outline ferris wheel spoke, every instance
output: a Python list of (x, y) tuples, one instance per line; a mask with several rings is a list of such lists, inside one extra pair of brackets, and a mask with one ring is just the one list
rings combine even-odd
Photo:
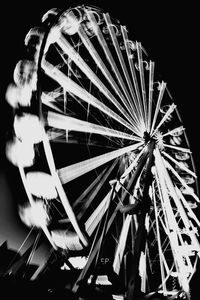
[(163, 137), (165, 137), (169, 135), (178, 135), (182, 133), (185, 129), (182, 125), (180, 126), (179, 126), (171, 130), (167, 131), (167, 132), (162, 134)]
[(163, 98), (164, 92), (166, 88), (166, 82), (165, 84), (162, 80), (162, 84), (161, 82), (159, 93), (158, 98), (156, 105), (156, 108), (154, 114), (151, 126), (151, 135), (154, 130), (155, 124), (157, 119), (161, 104)]
[(191, 150), (188, 148), (186, 148), (178, 146), (171, 145), (164, 143), (163, 142), (164, 147), (173, 149), (178, 151), (182, 151), (180, 152), (191, 154)]
[(135, 92), (134, 94), (134, 90), (132, 87), (132, 96), (134, 103), (134, 108), (137, 112), (138, 116), (141, 121), (141, 125), (143, 120), (144, 123), (144, 115), (142, 107), (140, 94), (138, 82), (136, 74), (135, 67), (133, 61), (133, 55), (135, 54), (131, 54), (131, 48), (132, 50), (132, 51), (136, 51), (136, 46), (133, 42), (128, 40), (128, 37), (126, 29), (122, 26), (121, 25), (122, 36), (123, 34), (124, 43), (126, 51), (130, 69), (133, 82), (134, 84)]
[(49, 94), (44, 92), (43, 92), (41, 96), (41, 100), (43, 104), (44, 104), (55, 111), (58, 111), (59, 113), (63, 113), (63, 109), (62, 108), (58, 108), (57, 103), (54, 96), (50, 95), (50, 92)]
[(170, 161), (174, 163), (176, 165), (181, 169), (185, 171), (185, 172), (189, 174), (195, 178), (197, 177), (195, 173), (183, 164), (182, 164), (178, 161), (175, 159), (170, 155), (164, 151), (163, 150), (162, 154), (169, 159), (170, 159)]
[[(99, 248), (101, 245), (101, 239), (100, 237), (96, 243), (95, 243), (94, 247), (91, 252), (88, 259), (88, 262), (75, 283), (72, 290), (75, 292), (78, 290), (78, 284), (77, 284), (82, 278), (86, 277), (88, 271), (98, 252)], [(105, 234), (107, 234), (110, 229), (110, 228), (114, 221), (117, 213), (117, 210), (120, 204), (119, 203), (109, 219), (109, 221), (108, 221)], [(112, 191), (112, 187), (110, 191), (101, 203), (101, 205), (105, 205), (105, 201), (106, 203), (106, 208), (108, 207), (108, 203), (110, 196), (111, 198)], [(115, 192), (119, 191), (120, 187), (120, 185), (116, 185), (115, 190)], [(92, 219), (95, 220), (95, 217), (97, 216), (92, 216)], [(89, 224), (85, 226), (89, 228)], [(98, 216), (98, 213), (95, 214)], [(104, 211), (105, 213), (105, 209), (104, 207)], [(92, 223), (90, 222), (89, 222), (90, 224)], [(89, 230), (88, 231), (89, 233)]]
[(155, 63), (151, 61), (150, 60), (149, 67), (149, 85), (148, 102), (148, 112), (147, 123), (148, 121), (147, 127), (147, 131), (150, 132), (151, 121), (152, 117), (152, 105), (153, 95), (153, 91), (154, 73)]
[[(87, 241), (83, 233), (82, 232), (78, 223), (75, 215), (69, 202), (67, 195), (66, 195), (64, 190), (57, 172), (52, 153), (49, 141), (46, 135), (44, 135), (43, 142), (44, 150), (46, 154), (47, 160), (51, 174), (51, 175), (55, 182), (55, 186), (56, 188), (61, 201), (66, 213), (68, 216), (72, 224), (72, 225), (80, 238), (80, 239), (85, 246), (87, 245)], [(46, 230), (46, 228), (43, 229)]]
[(55, 128), (59, 129), (63, 129), (67, 131), (74, 131), (92, 133), (99, 134), (105, 136), (118, 137), (116, 138), (126, 139), (134, 141), (140, 141), (141, 139), (132, 135), (109, 128), (85, 121), (75, 118), (67, 116), (66, 116), (52, 112), (48, 112), (47, 119), (48, 125)]
[[(87, 193), (87, 201), (83, 202), (82, 206), (79, 213), (77, 213), (77, 218), (80, 219), (85, 213), (92, 203), (93, 203), (104, 184), (110, 175), (111, 171), (112, 172), (118, 161), (116, 159), (107, 171), (107, 168), (103, 170), (103, 171), (91, 184), (75, 201), (73, 207), (79, 203), (83, 197), (85, 198)], [(90, 195), (89, 193), (90, 190)], [(101, 174), (101, 178), (100, 176)]]
[(33, 204), (34, 202), (32, 195), (29, 190), (27, 183), (25, 171), (23, 167), (19, 164), (18, 167), (20, 174), (25, 190), (30, 204)]
[(94, 231), (99, 223), (106, 212), (109, 206), (109, 203), (112, 192), (112, 189), (110, 189), (110, 190), (107, 194), (103, 199), (101, 202), (94, 211), (89, 217), (85, 223), (85, 229), (88, 235), (91, 236)]
[[(163, 213), (161, 217), (161, 215), (158, 211), (162, 211), (161, 210), (160, 206), (159, 208), (156, 202), (157, 209), (157, 212), (155, 215), (155, 220), (152, 222), (154, 223), (152, 229), (150, 230), (153, 230), (155, 237), (155, 243), (157, 243), (159, 242), (160, 247), (161, 245), (161, 255), (160, 257), (164, 264), (166, 271), (167, 269), (167, 274), (169, 274), (169, 268), (173, 268), (173, 263), (170, 267), (170, 263), (168, 262), (167, 255), (168, 251), (171, 251), (170, 246), (170, 242), (168, 236), (169, 231), (168, 230), (167, 224), (165, 224), (165, 218)], [(157, 236), (156, 221), (156, 216), (157, 214), (158, 226), (159, 224), (160, 238), (158, 242)], [(159, 253), (159, 252), (155, 254), (155, 260)]]
[(158, 216), (158, 212), (156, 204), (155, 196), (153, 196), (154, 210), (155, 214), (156, 232), (158, 247), (159, 260), (160, 266), (161, 276), (162, 282), (162, 286), (165, 294), (166, 292), (166, 286), (164, 270), (164, 260), (165, 262), (164, 256), (162, 251), (162, 247), (160, 234), (160, 230)]
[[(118, 42), (116, 34), (113, 26), (114, 26), (111, 22), (110, 15), (107, 13), (103, 15), (106, 22), (108, 30), (118, 58), (123, 72), (125, 78), (130, 92), (132, 95), (132, 99), (127, 89), (125, 90), (128, 101), (131, 107), (133, 107), (132, 104), (133, 99), (134, 101), (135, 96), (133, 92), (133, 87), (124, 59), (121, 51), (120, 46)], [(121, 32), (119, 30), (120, 34), (121, 36)], [(121, 77), (120, 78), (121, 80)]]
[(171, 106), (170, 104), (170, 106), (166, 113), (161, 120), (157, 126), (152, 133), (152, 136), (156, 133), (161, 126), (168, 118), (172, 113), (176, 107), (173, 103)]
[[(95, 189), (95, 192), (97, 188), (97, 195), (99, 188), (100, 190), (103, 181), (108, 177), (106, 176), (107, 174), (109, 175), (112, 170), (112, 165), (109, 169), (109, 170), (106, 168), (104, 168), (101, 172), (92, 182), (80, 195), (74, 202), (73, 204), (73, 208), (75, 208), (79, 203), (83, 203), (86, 196), (88, 200), (88, 194), (89, 195), (94, 192)], [(88, 202), (90, 203), (90, 201), (87, 200), (87, 203), (84, 203), (85, 206), (86, 204), (87, 206)], [(94, 194), (94, 197), (92, 195), (91, 198), (93, 199), (95, 196)], [(117, 160), (113, 162), (116, 163), (117, 161)]]
[(181, 177), (175, 169), (165, 160), (165, 164), (168, 169), (172, 171), (172, 172), (180, 182), (185, 188), (194, 199), (198, 202), (200, 202), (199, 198), (193, 191), (186, 183)]
[(147, 131), (148, 116), (147, 113), (147, 105), (146, 90), (145, 83), (144, 72), (144, 68), (143, 64), (144, 62), (142, 58), (142, 50), (141, 43), (136, 42), (136, 46), (138, 58), (138, 65), (140, 77), (141, 88), (142, 94), (142, 99), (144, 115), (144, 120), (146, 128)]
[[(108, 202), (112, 192), (112, 187), (110, 190), (104, 198), (99, 205), (88, 219), (85, 224), (85, 228), (86, 228), (88, 234), (90, 235), (96, 227), (99, 222), (100, 218), (101, 220), (102, 212), (104, 214), (108, 207)], [(127, 192), (125, 191), (121, 199), (121, 202), (118, 203), (116, 208), (114, 212), (112, 214), (108, 223), (108, 227), (111, 226), (112, 222), (113, 222), (119, 208), (123, 202)], [(123, 183), (125, 182), (126, 178), (124, 175), (119, 183), (117, 180), (114, 192), (117, 194), (122, 188)], [(132, 182), (129, 182), (129, 186), (131, 183)]]
[[(127, 108), (133, 108), (132, 102), (129, 96), (127, 101), (126, 99), (119, 88), (119, 87), (114, 80), (111, 74), (108, 70), (106, 66), (103, 62), (101, 58), (98, 54), (87, 35), (84, 30), (82, 26), (79, 26), (79, 31), (78, 29), (79, 37), (80, 35), (82, 41), (97, 65), (108, 81), (111, 85), (113, 89), (113, 90), (117, 91), (117, 93), (124, 104), (127, 103)], [(97, 34), (99, 39), (100, 39), (98, 26), (92, 13), (90, 11), (89, 15), (90, 21), (93, 27), (95, 34)], [(133, 109), (132, 112), (132, 117), (135, 116), (134, 119), (137, 119), (137, 115), (135, 115), (135, 111)], [(103, 38), (104, 43), (106, 43), (102, 35), (101, 37), (101, 41)], [(124, 86), (123, 88), (126, 92), (126, 98), (127, 96), (127, 92)], [(120, 81), (120, 85), (124, 82)], [(107, 56), (109, 55), (107, 52)]]
[[(128, 236), (128, 235), (131, 230), (132, 238), (134, 240), (136, 233), (138, 225), (138, 224), (135, 218), (131, 215), (131, 214), (126, 216), (123, 222), (123, 224), (120, 232), (119, 239), (117, 243), (117, 247), (115, 253), (113, 263), (113, 269), (115, 272), (115, 273), (119, 275), (124, 256), (125, 249)], [(134, 204), (136, 202), (134, 201), (132, 196), (129, 192), (124, 186), (122, 182), (119, 181), (117, 186), (121, 185), (124, 195), (128, 194), (127, 193), (131, 196), (130, 199), (130, 204)], [(134, 247), (134, 241), (132, 241), (132, 247)], [(134, 233), (133, 227), (135, 228), (135, 232)], [(122, 202), (124, 197), (122, 195)]]
[[(182, 193), (181, 194), (180, 188), (179, 190), (176, 186), (176, 191), (180, 198), (183, 203), (184, 207), (187, 209), (188, 213), (195, 222), (196, 222), (197, 226), (200, 226), (200, 223), (198, 219), (192, 209), (189, 204), (186, 200)], [(191, 225), (194, 230), (194, 232), (196, 231), (193, 225)]]
[(128, 215), (125, 220), (122, 227), (118, 244), (114, 258), (113, 265), (113, 269), (117, 275), (118, 274), (119, 274), (122, 261), (124, 254), (126, 243), (127, 238), (131, 223), (132, 216), (130, 215)]
[(156, 150), (155, 154), (155, 158), (156, 176), (157, 180), (160, 194), (162, 202), (163, 210), (165, 214), (166, 220), (166, 224), (168, 223), (169, 232), (170, 230), (175, 231), (177, 230), (177, 223), (175, 219), (174, 213), (172, 207), (170, 203), (168, 191), (165, 183), (164, 176), (163, 171), (164, 173), (165, 168), (163, 164), (162, 159), (158, 150)]
[(191, 225), (182, 203), (176, 192), (176, 189), (168, 173), (165, 170), (165, 173), (166, 183), (170, 192), (171, 196), (172, 197), (174, 201), (178, 211), (180, 215), (180, 217), (185, 227), (187, 233), (188, 232), (189, 234), (191, 226)]
[[(173, 185), (167, 174), (167, 170), (164, 166), (164, 162), (161, 162), (161, 157), (158, 156), (159, 164), (163, 166), (162, 171), (163, 169), (163, 178), (161, 178), (161, 174), (159, 175), (159, 179), (162, 185), (162, 191), (166, 191), (164, 192), (167, 193), (167, 185), (170, 192), (177, 206), (179, 214), (178, 212), (177, 216), (179, 216), (179, 221), (176, 222), (175, 216), (172, 209), (169, 204), (169, 198), (165, 196), (165, 207), (167, 203), (167, 208), (166, 213), (170, 218), (171, 222), (170, 226), (172, 231), (171, 230), (170, 240), (171, 246), (174, 250), (174, 254), (175, 262), (177, 265), (177, 273), (179, 268), (184, 274), (178, 273), (178, 276), (180, 284), (187, 294), (189, 290), (189, 285), (188, 274), (191, 274), (192, 270), (192, 264), (190, 258), (190, 254), (191, 249), (199, 251), (199, 244), (196, 239), (195, 235), (190, 235), (188, 229), (190, 232), (190, 222), (184, 210), (180, 201), (178, 200), (176, 192), (173, 193), (175, 190)], [(185, 226), (185, 230), (189, 233), (190, 239), (190, 243), (185, 244), (183, 238), (182, 233), (177, 222), (181, 222), (180, 221), (181, 220)], [(185, 252), (189, 251), (187, 256), (185, 256)], [(166, 184), (166, 188), (164, 185), (164, 180)]]
[[(106, 121), (105, 116), (102, 116), (104, 121), (110, 128), (103, 126), (102, 125), (102, 121), (98, 119), (93, 114), (90, 110), (89, 106), (88, 104), (88, 108), (84, 107), (84, 105), (83, 104), (79, 102), (79, 104), (83, 109), (85, 112), (87, 109), (87, 121), (79, 120), (79, 118), (78, 117), (74, 118), (71, 119), (71, 123), (75, 124), (76, 122), (76, 126), (73, 127), (75, 131), (90, 132), (99, 133), (101, 132), (101, 127), (106, 130), (107, 130), (111, 133), (107, 135), (106, 134), (108, 140), (112, 139), (109, 136), (115, 136), (114, 132), (117, 134), (119, 131), (112, 129), (109, 119), (107, 120)], [(62, 131), (58, 132), (57, 126), (56, 124), (53, 128), (50, 124), (51, 128), (52, 129), (48, 130), (48, 134), (50, 139), (62, 142), (66, 141), (67, 143), (71, 142), (68, 135), (68, 130), (66, 130), (71, 128), (70, 127), (66, 129), (65, 135)], [(72, 112), (65, 104), (65, 108), (64, 110), (66, 119), (68, 119), (71, 115), (75, 115), (75, 112)], [(88, 112), (92, 118), (98, 123), (96, 124), (91, 124), (91, 126), (88, 120)], [(84, 130), (80, 130), (81, 127), (79, 125), (79, 130), (77, 130), (77, 125), (81, 123), (79, 122), (82, 122), (83, 128), (90, 128), (92, 129)], [(49, 116), (56, 116), (55, 112), (47, 112), (47, 119), (51, 119)], [(116, 137), (115, 141), (113, 138), (112, 142), (120, 145)], [(63, 111), (58, 111), (62, 113), (62, 117), (60, 114), (60, 119), (64, 120)], [(92, 145), (90, 137), (89, 140), (85, 143)], [(76, 97), (74, 95), (73, 100), (77, 101)], [(128, 136), (128, 134), (124, 132), (124, 136)], [(61, 126), (61, 128), (65, 129), (65, 126)], [(55, 92), (49, 92), (50, 95)], [(68, 111), (66, 116), (66, 107)], [(99, 110), (99, 115), (102, 115), (100, 111)], [(54, 107), (50, 105), (49, 105), (52, 109)], [(88, 126), (84, 126), (84, 124), (88, 124)], [(57, 113), (57, 120), (59, 115)], [(100, 129), (98, 132), (97, 128), (99, 128)], [(62, 122), (58, 122), (59, 125)], [(108, 145), (104, 145), (105, 148)], [(61, 138), (63, 135), (64, 139)], [(45, 103), (43, 103), (47, 105), (49, 104)], [(54, 120), (55, 120), (55, 118), (51, 118)], [(67, 123), (68, 125), (69, 121), (69, 119)], [(58, 138), (60, 137), (60, 140)], [(64, 121), (63, 124), (65, 123)], [(129, 136), (130, 139), (130, 134)], [(138, 141), (140, 140), (139, 138)], [(73, 139), (72, 142), (73, 144)]]
[(52, 78), (67, 90), (87, 103), (92, 105), (98, 109), (102, 112), (106, 114), (120, 123), (125, 127), (137, 134), (138, 133), (138, 129), (123, 119), (116, 113), (107, 106), (101, 102), (96, 98), (84, 89), (82, 88), (72, 80), (66, 76), (58, 69), (46, 61), (43, 61), (43, 68), (46, 74)]
[(127, 153), (136, 149), (141, 145), (144, 143), (142, 142), (130, 146), (124, 147), (124, 148), (109, 152), (86, 160), (81, 162), (76, 163), (72, 165), (59, 169), (58, 172), (60, 178), (63, 184), (64, 184), (82, 175), (87, 173), (92, 170), (126, 153)]
[[(113, 95), (104, 84), (102, 80), (100, 80), (87, 64), (81, 57), (65, 39), (61, 36), (60, 36), (59, 40), (56, 41), (57, 43), (61, 48), (63, 52), (68, 54), (69, 56), (83, 72), (94, 85), (100, 90), (102, 94), (106, 96), (107, 99), (117, 107), (120, 111), (124, 111), (124, 109)], [(127, 115), (129, 120), (131, 120), (131, 122), (136, 122), (137, 120), (135, 116), (133, 119), (134, 113), (134, 111), (131, 118), (128, 112), (129, 112), (129, 107), (127, 107), (127, 112), (124, 114)], [(109, 76), (109, 75), (110, 74), (106, 75)], [(104, 70), (105, 72), (105, 67)]]
[(162, 226), (162, 227), (164, 230), (167, 236), (168, 232), (167, 230), (168, 230), (166, 225), (163, 219), (164, 214), (163, 216), (161, 216), (159, 214), (159, 219), (160, 223)]
[[(165, 214), (166, 222), (168, 230), (168, 234), (170, 242), (170, 245), (173, 250), (173, 254), (176, 270), (178, 275), (179, 281), (184, 291), (184, 289), (188, 292), (188, 286), (186, 280), (186, 278), (183, 279), (181, 275), (178, 271), (180, 269), (183, 271), (184, 266), (183, 265), (182, 257), (177, 254), (178, 252), (178, 241), (177, 243), (178, 237), (177, 235), (178, 231), (178, 225), (176, 221), (175, 216), (173, 212), (171, 205), (170, 207), (169, 197), (168, 195), (166, 186), (165, 186), (163, 173), (161, 171), (162, 162), (160, 160), (159, 155), (157, 156), (156, 154), (156, 160), (158, 159), (156, 166), (158, 162), (158, 166), (156, 167), (157, 179), (160, 185), (159, 191), (161, 198), (162, 202), (162, 206)], [(169, 222), (170, 219), (170, 224)]]
[[(115, 88), (120, 96), (121, 99), (126, 106), (131, 108), (133, 105), (127, 90), (126, 86), (118, 68), (113, 57), (111, 52), (103, 35), (92, 13), (93, 12), (87, 11), (87, 16), (91, 23), (94, 28), (95, 33), (102, 48), (111, 67), (114, 73), (117, 78), (119, 86), (121, 86), (122, 89), (124, 93), (124, 95), (120, 92), (118, 85), (115, 86)], [(132, 110), (133, 114), (134, 117), (135, 115), (135, 114), (134, 110)], [(137, 110), (137, 108), (135, 105), (135, 110)]]

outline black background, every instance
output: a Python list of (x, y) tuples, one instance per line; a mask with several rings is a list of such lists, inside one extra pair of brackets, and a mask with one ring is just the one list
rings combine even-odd
[[(150, 59), (156, 62), (155, 72), (160, 73), (164, 81), (166, 81), (170, 92), (177, 106), (183, 121), (186, 131), (195, 163), (197, 176), (199, 176), (200, 170), (199, 137), (199, 123), (200, 119), (199, 112), (199, 44), (198, 17), (197, 18), (198, 8), (191, 2), (180, 2), (175, 4), (175, 1), (129, 1), (111, 1), (107, 0), (99, 1), (52, 1), (45, 1), (19, 2), (16, 4), (6, 2), (1, 10), (1, 67), (0, 72), (1, 76), (0, 89), (0, 127), (1, 149), (0, 166), (4, 168), (4, 143), (7, 131), (12, 121), (12, 112), (5, 100), (5, 93), (7, 86), (12, 80), (13, 72), (16, 62), (24, 57), (24, 38), (29, 29), (40, 24), (41, 18), (46, 11), (54, 7), (57, 7), (62, 9), (82, 4), (92, 5), (100, 7), (119, 20), (122, 25), (126, 25), (129, 31), (129, 35), (132, 40), (140, 41), (148, 53)], [(18, 182), (12, 185), (17, 187)]]

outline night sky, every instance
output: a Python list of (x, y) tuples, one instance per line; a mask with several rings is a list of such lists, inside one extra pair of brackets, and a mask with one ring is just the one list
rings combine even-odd
[(45, 1), (49, 5), (44, 5), (43, 1), (37, 1), (26, 2), (24, 6), (21, 1), (14, 5), (10, 2), (5, 3), (1, 13), (4, 17), (1, 20), (1, 78), (0, 91), (1, 95), (0, 112), (1, 155), (0, 160), (0, 244), (7, 239), (10, 246), (18, 248), (29, 231), (17, 218), (15, 197), (20, 197), (19, 186), (21, 182), (17, 171), (5, 161), (4, 154), (4, 145), (7, 135), (7, 130), (11, 124), (12, 120), (12, 111), (5, 102), (5, 93), (7, 85), (12, 81), (13, 70), (17, 61), (24, 57), (23, 42), (26, 34), (30, 28), (38, 25), (43, 14), (51, 8), (56, 7), (65, 8), (79, 4), (91, 4), (102, 8), (109, 12), (111, 16), (118, 18), (123, 25), (126, 25), (130, 32), (129, 36), (134, 40), (140, 41), (149, 54), (149, 58), (156, 63), (155, 72), (160, 73), (163, 80), (167, 82), (169, 90), (179, 110), (190, 144), (196, 168), (197, 176), (200, 171), (199, 136), (199, 85), (198, 73), (199, 57), (198, 58), (199, 48), (197, 22), (196, 14), (197, 8), (180, 1), (181, 5), (175, 5), (173, 1), (121, 1), (66, 1)]

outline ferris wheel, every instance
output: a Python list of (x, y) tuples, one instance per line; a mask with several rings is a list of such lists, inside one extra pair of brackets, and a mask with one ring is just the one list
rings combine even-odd
[(155, 63), (150, 60), (146, 51), (140, 42), (132, 40), (126, 27), (99, 8), (83, 5), (64, 10), (52, 9), (43, 16), (40, 27), (32, 28), (25, 37), (27, 57), (16, 64), (13, 76), (14, 82), (9, 85), (6, 94), (7, 101), (14, 108), (13, 139), (7, 143), (6, 151), (8, 159), (18, 168), (27, 197), (26, 203), (19, 208), (19, 214), (23, 222), (28, 226), (42, 229), (53, 249), (65, 256), (67, 265), (73, 269), (78, 258), (84, 262), (78, 277), (73, 282), (71, 288), (73, 292), (82, 295), (81, 283), (109, 291), (114, 299), (149, 299), (155, 293), (165, 296), (169, 299), (190, 299), (190, 282), (196, 270), (200, 252), (198, 233), (200, 223), (196, 214), (199, 201), (195, 168), (186, 132), (176, 106), (168, 90), (166, 83), (157, 77)]

